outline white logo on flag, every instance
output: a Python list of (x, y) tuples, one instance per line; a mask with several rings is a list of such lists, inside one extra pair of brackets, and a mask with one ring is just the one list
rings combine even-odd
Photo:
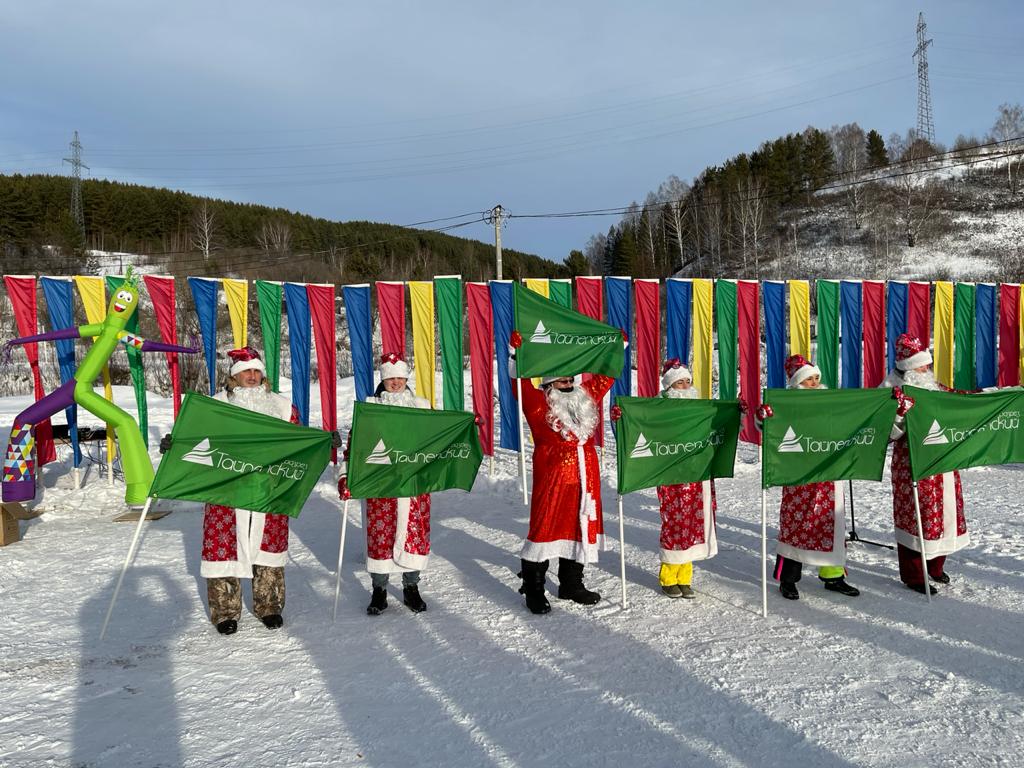
[(550, 344), (552, 343), (550, 334), (544, 325), (542, 321), (539, 321), (534, 332), (531, 337), (530, 341), (534, 343), (541, 343)]
[(380, 439), (371, 453), (364, 462), (368, 464), (391, 465), (390, 450), (386, 448), (383, 439)]
[(944, 433), (944, 431), (936, 418), (932, 424), (922, 442), (923, 445), (935, 445), (948, 444), (949, 440)]
[(646, 438), (642, 432), (639, 435), (635, 446), (630, 453), (630, 458), (652, 457), (653, 455), (650, 443)]
[(778, 448), (778, 452), (803, 452), (804, 450), (800, 443), (800, 439), (796, 434), (791, 425), (790, 425), (787, 430), (781, 443)]
[(213, 467), (213, 454), (215, 450), (211, 448), (209, 438), (204, 438), (190, 451), (181, 458), (184, 461)]

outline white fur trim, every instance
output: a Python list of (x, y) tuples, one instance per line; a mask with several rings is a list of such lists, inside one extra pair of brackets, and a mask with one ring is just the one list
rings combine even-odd
[(258, 370), (265, 378), (266, 370), (263, 361), (257, 358), (250, 360), (235, 362), (230, 369), (230, 375), (233, 377), (239, 373), (246, 370)]
[(788, 388), (796, 388), (806, 379), (814, 375), (821, 376), (821, 370), (815, 365), (809, 364), (801, 367), (790, 377), (787, 384)]
[(896, 366), (898, 370), (905, 371), (915, 369), (922, 366), (933, 364), (933, 359), (929, 350), (926, 349), (902, 360), (896, 360)]
[(236, 557), (232, 560), (201, 562), (201, 576), (208, 578), (230, 577), (239, 578), (252, 578), (252, 565), (275, 567), (283, 567), (287, 561), (287, 549), (279, 553), (266, 552), (261, 549), (266, 519), (266, 514), (235, 508)]
[(662, 390), (668, 389), (676, 382), (684, 378), (688, 379), (692, 382), (693, 378), (689, 369), (684, 366), (670, 368), (661, 378)]
[(596, 563), (598, 559), (598, 552), (607, 550), (604, 533), (597, 536), (597, 542), (593, 545), (574, 540), (557, 540), (545, 542), (534, 542), (526, 539), (520, 552), (520, 558), (532, 562), (541, 562), (555, 558), (564, 558), (583, 563)]
[(703, 514), (704, 528), (704, 542), (692, 546), (684, 550), (660, 550), (661, 562), (671, 564), (682, 564), (712, 558), (716, 555), (718, 550), (717, 543), (716, 528), (714, 523), (711, 500), (711, 481), (702, 481)]
[(834, 493), (835, 503), (833, 509), (834, 519), (832, 551), (828, 552), (801, 549), (789, 544), (778, 542), (776, 549), (777, 554), (785, 558), (797, 561), (809, 566), (845, 566), (846, 559), (845, 528), (845, 495), (842, 487), (843, 483), (834, 482)]
[[(957, 524), (955, 486), (955, 478), (953, 472), (946, 472), (941, 474), (943, 486), (942, 500), (943, 504), (943, 535), (938, 539), (925, 539), (925, 555), (926, 559), (952, 554), (970, 544), (969, 531), (961, 536), (957, 534)], [(918, 535), (896, 528), (896, 539), (898, 543), (916, 552), (920, 552), (921, 548)]]
[(386, 362), (382, 363), (380, 367), (380, 373), (382, 381), (389, 378), (399, 378), (408, 379), (411, 373), (408, 365), (405, 361), (400, 359), (394, 363)]

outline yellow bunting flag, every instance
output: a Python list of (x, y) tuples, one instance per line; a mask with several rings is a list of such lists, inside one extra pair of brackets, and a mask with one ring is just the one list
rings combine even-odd
[(227, 302), (230, 321), (233, 336), (234, 348), (239, 349), (247, 345), (247, 310), (248, 280), (223, 278), (222, 282)]
[(710, 399), (712, 395), (712, 358), (713, 354), (712, 323), (712, 309), (713, 281), (706, 279), (693, 279), (693, 379), (694, 385), (703, 399)]
[(433, 283), (429, 281), (409, 282), (413, 336), (414, 366), (416, 381), (416, 394), (428, 400), (433, 409), (435, 402), (435, 316)]
[(810, 323), (809, 282), (805, 280), (788, 280), (789, 292), (789, 321), (790, 355), (799, 354), (811, 361)]
[(550, 298), (549, 282), (547, 278), (536, 279), (532, 278), (525, 278), (525, 284), (528, 289), (545, 297), (546, 298)]
[[(75, 281), (86, 315), (88, 324), (97, 324), (102, 323), (106, 316), (107, 312), (105, 293), (105, 283), (102, 277), (94, 276), (75, 276)], [(116, 452), (113, 426), (107, 423), (107, 455), (108, 467), (112, 467)], [(105, 399), (112, 402), (113, 396), (108, 363), (104, 364), (102, 370), (102, 377)]]
[(948, 387), (953, 387), (953, 345), (954, 323), (954, 291), (952, 282), (939, 281), (934, 284), (936, 288), (934, 310), (934, 368), (936, 380)]

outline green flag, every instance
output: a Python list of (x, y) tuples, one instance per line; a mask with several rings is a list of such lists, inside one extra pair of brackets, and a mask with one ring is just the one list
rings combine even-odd
[(915, 401), (906, 418), (906, 427), (913, 479), (919, 479), (962, 468), (1024, 462), (1024, 433), (1021, 429), (1021, 414), (1024, 410), (1024, 390), (1017, 389), (973, 395), (927, 390), (906, 385), (903, 391)]
[(515, 283), (513, 287), (514, 327), (522, 337), (522, 345), (516, 353), (518, 376), (525, 378), (543, 376), (571, 376), (583, 372), (618, 377), (624, 364), (622, 333), (619, 329), (588, 317), (545, 298)]
[(255, 283), (262, 334), (264, 359), (268, 377), (274, 392), (279, 392), (280, 348), (282, 307), (282, 297), (283, 289), (281, 283), (273, 283), (256, 279)]
[(440, 411), (356, 402), (354, 408), (348, 468), (348, 486), (353, 498), (407, 497), (454, 488), (470, 491), (483, 457), (473, 413), (461, 411)]
[(873, 389), (836, 390), (794, 389), (766, 389), (764, 402), (772, 407), (774, 415), (764, 421), (762, 476), (763, 487), (804, 485), (808, 483), (849, 479), (881, 480), (889, 434), (894, 420), (896, 405), (890, 389)]
[(223, 505), (260, 512), (297, 516), (331, 457), (331, 436), (329, 432), (302, 426), (241, 408), (195, 393), (187, 393), (172, 432), (172, 446), (162, 459), (148, 495), (153, 497), (191, 500)]
[(617, 427), (618, 494), (622, 494), (655, 486), (697, 482), (717, 477), (732, 477), (741, 415), (736, 401), (625, 397), (617, 397), (616, 402), (623, 412)]
[(441, 346), (441, 363), (443, 378), (443, 405), (446, 410), (465, 410), (463, 364), (463, 314), (462, 297), (463, 293), (461, 277), (434, 277), (435, 298)]

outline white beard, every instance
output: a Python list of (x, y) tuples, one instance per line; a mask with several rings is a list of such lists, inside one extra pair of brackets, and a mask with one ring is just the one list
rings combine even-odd
[(398, 392), (390, 392), (386, 390), (382, 391), (378, 397), (379, 402), (382, 404), (413, 408), (417, 407), (415, 396), (407, 387)]
[(587, 391), (577, 386), (570, 392), (564, 393), (552, 386), (547, 388), (546, 397), (549, 408), (546, 418), (549, 426), (552, 430), (560, 433), (564, 439), (571, 439), (573, 435), (581, 442), (588, 440), (594, 433), (599, 420), (597, 405)]
[(669, 388), (663, 391), (662, 396), (668, 399), (699, 399), (699, 393), (692, 385), (690, 388), (684, 389)]
[(254, 387), (234, 387), (229, 396), (229, 402), (234, 405), (258, 413), (278, 417), (280, 412), (275, 403), (273, 395), (262, 384)]
[(909, 370), (902, 373), (903, 384), (930, 390), (936, 391), (940, 390), (940, 386), (936, 380), (932, 371), (920, 372), (913, 370)]

